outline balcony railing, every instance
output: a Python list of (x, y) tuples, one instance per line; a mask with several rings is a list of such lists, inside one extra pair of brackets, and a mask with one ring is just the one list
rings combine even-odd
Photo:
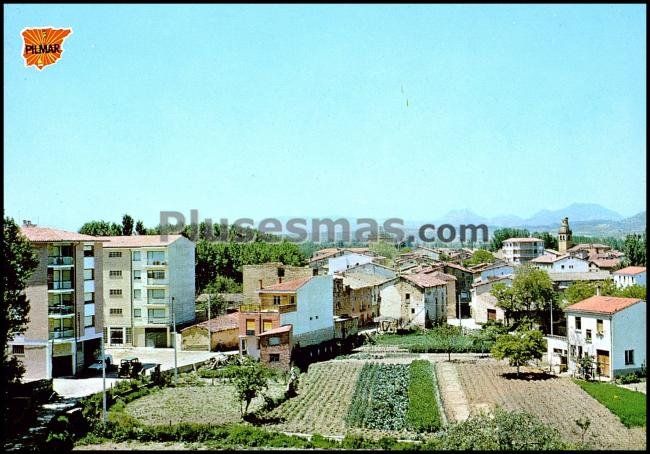
[(295, 304), (274, 305), (246, 304), (241, 305), (239, 309), (241, 313), (242, 312), (278, 312), (281, 314), (289, 312), (297, 311), (297, 305)]
[(162, 261), (158, 260), (147, 260), (147, 265), (150, 266), (163, 266), (167, 265), (167, 261), (163, 260)]
[(51, 290), (64, 290), (71, 289), (73, 288), (72, 283), (72, 281), (51, 281), (53, 282), (48, 282), (48, 289)]
[(149, 317), (148, 319), (148, 323), (151, 324), (169, 324), (170, 322), (169, 317)]
[(73, 265), (74, 263), (73, 257), (53, 256), (49, 256), (48, 259), (48, 265), (54, 266), (63, 265)]
[(57, 316), (74, 315), (74, 305), (49, 305), (48, 308), (48, 316)]
[(147, 278), (147, 285), (168, 285), (169, 281), (165, 278), (161, 279), (151, 278)]
[(49, 339), (59, 339), (70, 338), (74, 337), (74, 329), (70, 329), (68, 330), (60, 330), (50, 331), (49, 334)]
[(161, 299), (153, 298), (147, 298), (145, 303), (148, 304), (165, 305), (169, 305), (170, 303), (170, 299), (168, 298), (159, 298)]

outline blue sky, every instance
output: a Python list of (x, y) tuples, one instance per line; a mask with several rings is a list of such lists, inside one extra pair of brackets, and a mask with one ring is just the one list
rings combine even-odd
[[(645, 5), (537, 5), (533, 6), (383, 5), (194, 5), (190, 6), (98, 5), (40, 5), (4, 5), (4, 202), (7, 215), (45, 225), (75, 230), (90, 218), (118, 221), (125, 212), (154, 226), (162, 209), (188, 213), (195, 207), (201, 219), (301, 216), (400, 217), (407, 219), (435, 219), (450, 210), (468, 208), (486, 217), (509, 213), (527, 217), (541, 209), (558, 209), (575, 202), (597, 202), (626, 216), (645, 210), (646, 162), (646, 38)], [(60, 62), (41, 71), (23, 65), (20, 31), (26, 26), (72, 27)]]

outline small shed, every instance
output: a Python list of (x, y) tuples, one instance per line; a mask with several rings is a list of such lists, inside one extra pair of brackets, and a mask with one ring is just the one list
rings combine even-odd
[(373, 318), (373, 321), (378, 324), (377, 329), (378, 333), (396, 333), (398, 326), (398, 321), (396, 318), (388, 316), (381, 316)]
[(357, 316), (352, 317), (340, 316), (334, 316), (335, 334), (335, 339), (344, 339), (350, 336), (358, 333), (359, 317)]
[(193, 325), (181, 330), (182, 344), (182, 350), (193, 351), (208, 351), (208, 344), (210, 351), (220, 351), (235, 350), (238, 348), (239, 312), (235, 312), (225, 315), (219, 316), (203, 322)]

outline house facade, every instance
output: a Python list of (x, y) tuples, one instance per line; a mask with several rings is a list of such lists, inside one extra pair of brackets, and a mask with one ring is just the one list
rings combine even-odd
[(625, 288), (634, 285), (646, 286), (646, 267), (634, 266), (630, 266), (616, 271), (612, 273), (613, 280), (618, 288)]
[(96, 237), (60, 230), (37, 226), (27, 223), (21, 227), (21, 232), (30, 242), (38, 258), (38, 266), (26, 284), (25, 295), (30, 304), (29, 319), (26, 331), (9, 342), (9, 353), (22, 362), (25, 368), (24, 380), (28, 381), (75, 375), (94, 360), (101, 346), (103, 321), (102, 260), (103, 252), (102, 241)]
[(503, 241), (502, 252), (503, 250), (503, 258), (509, 263), (519, 265), (530, 261), (544, 254), (544, 241), (540, 239), (531, 237), (527, 238), (510, 238)]
[(222, 315), (185, 328), (181, 330), (182, 341), (181, 346), (181, 350), (202, 351), (222, 351), (237, 350), (238, 346), (239, 324), (239, 315), (237, 311), (233, 313)]
[(491, 320), (496, 321), (505, 321), (505, 314), (504, 310), (496, 305), (497, 301), (496, 297), (491, 292), (492, 288), (495, 283), (502, 283), (508, 286), (512, 286), (512, 274), (509, 275), (497, 276), (475, 283), (472, 288), (471, 312), (473, 320), (478, 324), (482, 324)]
[(103, 237), (106, 246), (103, 263), (105, 338), (108, 347), (132, 346), (137, 347), (169, 347), (173, 345), (173, 323), (184, 325), (195, 320), (195, 244), (181, 235), (137, 235)]
[[(596, 375), (602, 378), (609, 379), (637, 371), (646, 365), (646, 301), (634, 298), (625, 298), (597, 295), (564, 308), (567, 321), (566, 351), (568, 356), (564, 359), (569, 372), (579, 373), (578, 359), (587, 353), (594, 358)], [(561, 347), (556, 339), (553, 346), (549, 344), (549, 353), (552, 365), (556, 365), (561, 361), (560, 356)]]
[(255, 304), (258, 300), (257, 291), (268, 286), (286, 281), (309, 277), (314, 275), (314, 270), (308, 266), (303, 266), (305, 267), (285, 265), (279, 262), (268, 262), (263, 264), (253, 265), (244, 265), (242, 270), (243, 276), (243, 303), (248, 304)]
[(590, 272), (590, 264), (588, 260), (566, 254), (558, 256), (551, 254), (545, 254), (530, 261), (535, 266), (540, 269), (543, 269), (549, 272), (559, 273), (566, 272)]
[[(268, 286), (258, 291), (258, 302), (253, 304), (244, 304), (240, 307), (239, 324), (239, 347), (240, 353), (264, 360), (266, 357), (271, 365), (285, 367), (285, 363), (280, 361), (282, 357), (279, 352), (270, 353), (267, 349), (289, 351), (296, 346), (304, 347), (317, 344), (334, 338), (333, 277), (326, 274), (287, 281)], [(267, 340), (269, 330), (274, 334)], [(272, 364), (278, 362), (282, 364)]]

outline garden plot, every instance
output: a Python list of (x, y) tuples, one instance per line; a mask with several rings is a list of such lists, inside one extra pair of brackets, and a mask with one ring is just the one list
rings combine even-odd
[[(569, 379), (536, 375), (536, 379), (529, 380), (503, 377), (503, 373), (512, 374), (514, 368), (493, 360), (453, 364), (457, 371), (472, 414), (476, 414), (482, 410), (490, 410), (497, 405), (509, 411), (524, 411), (535, 415), (543, 422), (557, 428), (568, 441), (579, 442), (580, 438), (575, 420), (587, 417), (592, 421), (584, 441), (590, 442), (596, 449), (645, 449), (645, 428), (627, 429), (616, 416)], [(526, 372), (536, 372), (532, 369), (522, 368), (522, 375)]]
[(270, 430), (303, 433), (319, 433), (325, 435), (344, 435), (346, 431), (345, 419), (355, 388), (359, 374), (364, 365), (362, 361), (344, 361), (339, 360), (312, 364), (308, 369), (308, 373), (300, 376), (300, 380), (298, 385), (297, 396), (285, 402), (264, 417), (270, 420), (277, 419), (277, 421), (266, 427)]
[[(240, 404), (236, 397), (234, 385), (222, 382), (214, 385), (165, 388), (153, 394), (138, 399), (126, 405), (126, 412), (143, 423), (152, 425), (163, 424), (174, 424), (183, 422), (213, 424), (217, 425), (241, 421)], [(284, 390), (284, 385), (270, 382), (267, 392), (270, 396), (275, 397), (281, 396)], [(262, 397), (258, 396), (250, 403), (249, 412), (255, 411), (263, 405), (264, 401)]]

